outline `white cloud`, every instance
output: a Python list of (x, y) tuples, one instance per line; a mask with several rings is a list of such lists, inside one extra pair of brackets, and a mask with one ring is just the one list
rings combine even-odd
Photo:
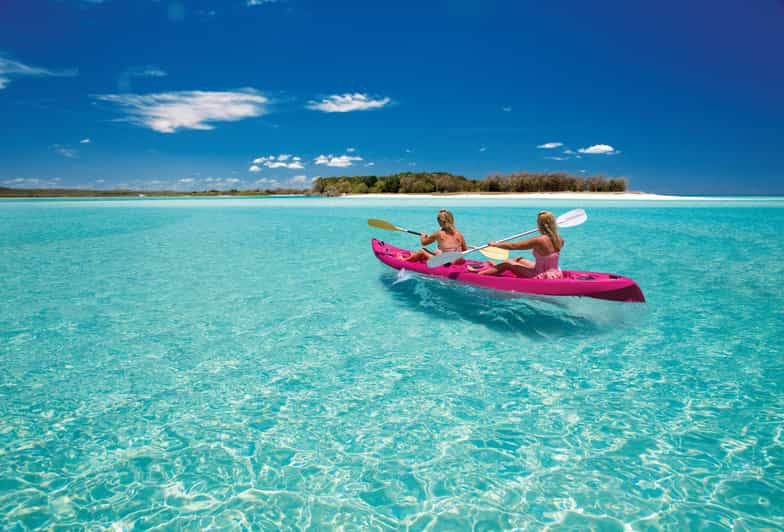
[(325, 165), (331, 167), (347, 167), (352, 166), (354, 161), (362, 161), (363, 159), (358, 156), (352, 156), (346, 155), (334, 156), (331, 154), (327, 155), (320, 155), (314, 159), (315, 164), (320, 165)]
[(210, 130), (215, 128), (211, 122), (236, 121), (265, 114), (268, 99), (253, 89), (244, 89), (237, 91), (182, 91), (148, 94), (118, 94), (98, 95), (97, 99), (117, 104), (123, 108), (127, 115), (125, 121), (163, 133), (172, 133), (180, 129)]
[(279, 186), (280, 182), (276, 179), (270, 178), (262, 178), (252, 183), (255, 185), (268, 185)]
[(346, 149), (346, 152), (351, 153), (355, 152), (355, 148), (351, 147), (350, 147)]
[(548, 142), (537, 146), (537, 148), (544, 149), (552, 149), (557, 148), (563, 146), (563, 143), (559, 142)]
[(320, 101), (310, 101), (307, 106), (309, 109), (327, 112), (345, 112), (367, 110), (384, 107), (392, 101), (389, 97), (374, 99), (366, 94), (360, 93), (347, 93), (340, 95), (332, 95), (325, 98)]
[(91, 143), (91, 139), (89, 138), (84, 138), (80, 140), (80, 144), (87, 144)]
[(281, 154), (277, 156), (272, 155), (265, 157), (258, 157), (251, 162), (255, 165), (262, 165), (268, 168), (302, 169), (304, 166), (301, 161), (301, 157), (294, 157), (290, 154)]
[(195, 180), (192, 178), (183, 178), (178, 180), (178, 183), (193, 183)]
[(566, 149), (562, 152), (565, 154), (571, 155), (577, 153), (570, 149)]
[(266, 4), (275, 3), (279, 0), (247, 0), (246, 3), (247, 6), (258, 6)]
[(504, 112), (510, 112), (512, 111), (512, 107), (510, 106), (505, 106), (500, 109)]
[(597, 144), (586, 148), (582, 148), (578, 150), (579, 153), (588, 154), (600, 154), (611, 155), (619, 153), (615, 148), (609, 145), (603, 144)]
[(303, 184), (307, 182), (307, 176), (305, 175), (296, 175), (298, 176), (294, 176), (291, 180), (292, 183), (299, 184)]
[(487, 147), (485, 146), (483, 146), (479, 148), (479, 152), (483, 152), (487, 151)]
[(257, 172), (261, 171), (261, 167), (255, 164), (254, 164), (250, 166), (248, 170), (251, 172)]
[(78, 71), (74, 69), (60, 70), (51, 70), (24, 64), (20, 62), (12, 60), (0, 54), (0, 91), (9, 85), (12, 79), (20, 77), (49, 77), (56, 76), (61, 77), (76, 76)]
[(369, 162), (365, 164), (366, 167), (370, 167), (375, 166), (375, 162)]
[(548, 157), (544, 157), (544, 159), (554, 160), (559, 161), (568, 160), (568, 157), (552, 156), (546, 156)]

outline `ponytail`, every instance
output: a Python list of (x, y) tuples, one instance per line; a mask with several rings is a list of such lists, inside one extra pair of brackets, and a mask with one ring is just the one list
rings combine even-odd
[(541, 233), (549, 237), (555, 250), (560, 251), (562, 244), (562, 240), (558, 232), (556, 219), (552, 213), (548, 211), (542, 211), (538, 213), (537, 224)]

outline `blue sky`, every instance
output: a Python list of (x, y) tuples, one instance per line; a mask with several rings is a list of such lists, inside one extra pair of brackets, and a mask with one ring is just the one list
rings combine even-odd
[(491, 173), (525, 170), (628, 176), (633, 190), (682, 193), (784, 193), (784, 0), (698, 0), (682, 2), (472, 0), (371, 2), (331, 2), (323, 0), (51, 0), (4, 0), (0, 12), (0, 186), (57, 186), (203, 189), (290, 186), (306, 187), (315, 176), (446, 170), (479, 179)]

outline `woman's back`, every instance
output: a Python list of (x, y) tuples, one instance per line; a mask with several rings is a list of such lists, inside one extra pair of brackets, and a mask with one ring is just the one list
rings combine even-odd
[(454, 229), (451, 233), (444, 230), (439, 231), (437, 236), (438, 248), (442, 251), (463, 251), (463, 244), (464, 240), (462, 235), (458, 230)]

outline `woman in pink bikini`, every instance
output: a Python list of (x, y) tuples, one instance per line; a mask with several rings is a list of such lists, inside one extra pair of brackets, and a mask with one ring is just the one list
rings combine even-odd
[(558, 279), (564, 277), (558, 265), (559, 254), (564, 244), (564, 239), (558, 234), (556, 218), (550, 211), (540, 211), (537, 218), (537, 225), (541, 235), (517, 242), (490, 242), (488, 245), (510, 250), (523, 250), (532, 249), (536, 262), (521, 258), (511, 259), (497, 265), (492, 263), (490, 267), (478, 272), (481, 275), (500, 275), (509, 270), (516, 276), (526, 278), (549, 279)]

